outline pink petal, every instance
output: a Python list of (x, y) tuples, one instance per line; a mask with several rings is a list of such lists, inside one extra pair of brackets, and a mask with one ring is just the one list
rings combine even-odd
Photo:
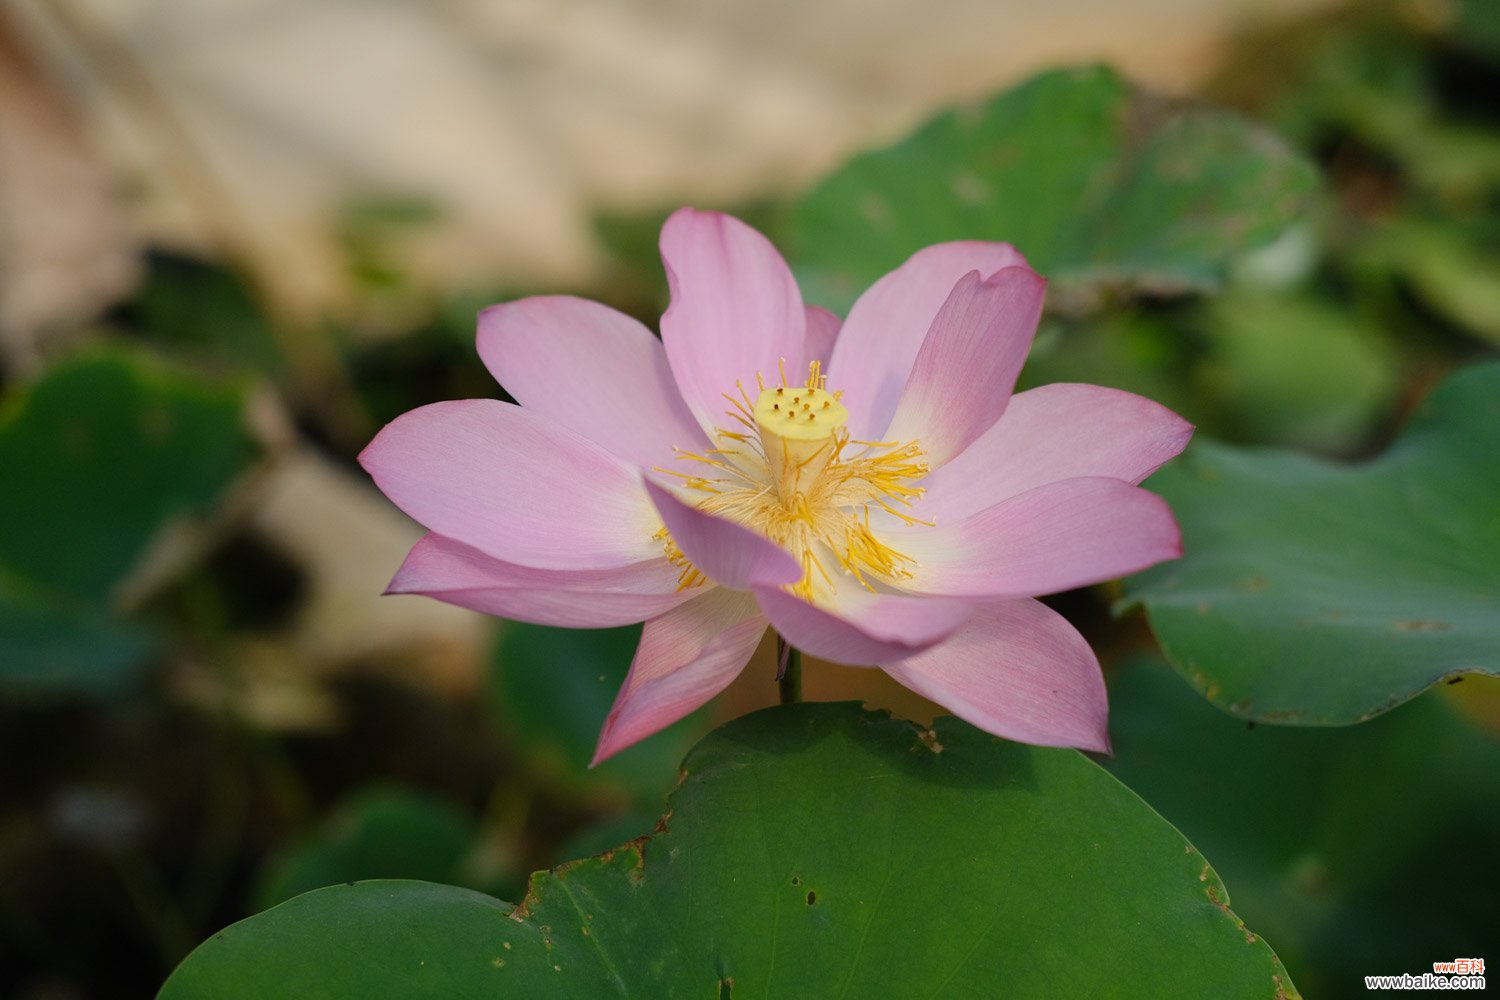
[(604, 725), (593, 761), (593, 765), (684, 717), (723, 690), (745, 666), (758, 645), (767, 625), (750, 594), (714, 589), (647, 622), (630, 671)]
[(1058, 383), (1035, 388), (1014, 396), (998, 421), (960, 454), (922, 481), (927, 490), (918, 514), (948, 524), (997, 502), (1049, 482), (1085, 476), (1109, 477), (1137, 484), (1184, 448), (1194, 428), (1172, 411), (1152, 401), (1125, 391), (1090, 385)]
[(1037, 601), (1019, 600), (983, 606), (948, 640), (883, 669), (899, 682), (983, 730), (1002, 737), (1043, 746), (1062, 746), (1109, 753), (1106, 691), (1100, 666), (1087, 641), (1061, 616)]
[(570, 296), (528, 298), (487, 308), (479, 314), (477, 346), (485, 365), (511, 396), (523, 406), (643, 467), (668, 465), (674, 459), (673, 446), (699, 452), (707, 441), (677, 390), (661, 343), (640, 322), (600, 304)]
[(819, 607), (780, 589), (757, 587), (754, 592), (773, 627), (795, 648), (823, 659), (852, 666), (870, 666), (903, 658), (945, 639), (967, 619), (974, 607), (967, 601), (921, 596), (870, 592), (854, 581), (836, 577), (839, 592), (829, 607)]
[(625, 566), (661, 556), (661, 543), (652, 540), (660, 522), (641, 484), (640, 471), (599, 446), (520, 406), (489, 399), (437, 402), (406, 413), (384, 427), (359, 457), (384, 494), (406, 513), (431, 530), (474, 547), (495, 558), (543, 569), (595, 569)]
[(822, 362), (825, 373), (842, 323), (838, 316), (828, 310), (815, 306), (806, 306), (805, 361), (810, 362), (816, 360)]
[(610, 569), (594, 570), (537, 569), (496, 560), (469, 546), (430, 532), (415, 545), (385, 591), (394, 594), (420, 594), (487, 614), (536, 624), (575, 628), (601, 628), (635, 623), (658, 615), (690, 599), (695, 592), (678, 590), (677, 571), (663, 558)]
[(856, 439), (877, 440), (887, 428), (934, 318), (961, 277), (975, 269), (985, 278), (1006, 267), (1026, 264), (1024, 258), (1010, 245), (969, 241), (939, 244), (920, 250), (894, 271), (883, 276), (855, 302), (841, 330), (829, 362), (829, 389), (845, 391), (842, 402), (850, 411), (849, 428)]
[(908, 586), (920, 592), (971, 597), (1022, 597), (1054, 593), (1119, 577), (1181, 555), (1180, 532), (1164, 499), (1116, 478), (1080, 477), (1043, 485), (983, 510), (955, 524), (887, 531), (886, 541), (918, 562)]
[(1046, 282), (1027, 266), (1006, 267), (987, 279), (972, 271), (959, 280), (936, 316), (915, 361), (890, 426), (880, 437), (900, 441), (919, 440), (932, 467), (940, 467), (991, 427), (1005, 409), (1040, 318)]
[(802, 576), (801, 567), (792, 555), (764, 537), (740, 525), (704, 512), (680, 500), (668, 490), (648, 480), (646, 488), (674, 542), (691, 563), (712, 581), (735, 590), (746, 590), (755, 585), (775, 586), (797, 582)]
[(670, 366), (684, 399), (705, 431), (727, 424), (725, 393), (734, 394), (739, 381), (754, 398), (756, 374), (776, 382), (780, 363), (785, 359), (789, 379), (805, 378), (804, 346), (805, 314), (799, 291), (787, 264), (764, 236), (733, 217), (683, 208), (672, 215), (663, 226), (660, 245), (671, 293), (671, 303), (661, 322), (662, 336)]

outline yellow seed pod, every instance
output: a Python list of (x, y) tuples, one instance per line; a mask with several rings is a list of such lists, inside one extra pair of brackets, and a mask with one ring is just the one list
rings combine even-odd
[(763, 390), (755, 403), (754, 414), (757, 425), (762, 431), (791, 441), (814, 442), (828, 438), (848, 421), (848, 411), (833, 394), (824, 389), (801, 386), (782, 386)]

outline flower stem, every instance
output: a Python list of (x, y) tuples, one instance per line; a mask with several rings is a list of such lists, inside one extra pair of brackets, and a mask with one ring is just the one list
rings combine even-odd
[(777, 679), (780, 704), (790, 704), (802, 701), (802, 683), (801, 652), (789, 644), (778, 634), (777, 639)]

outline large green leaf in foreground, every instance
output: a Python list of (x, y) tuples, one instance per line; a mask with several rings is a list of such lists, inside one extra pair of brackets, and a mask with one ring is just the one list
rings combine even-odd
[(518, 908), (469, 891), (411, 882), (367, 882), (310, 893), (223, 931), (194, 952), (162, 990), (162, 1000), (294, 996), (308, 1000), (351, 997), (860, 997), (1286, 997), (1296, 995), (1274, 953), (1230, 912), (1225, 888), (1201, 855), (1126, 788), (1077, 752), (1035, 749), (998, 740), (950, 718), (930, 731), (846, 704), (767, 709), (715, 731), (691, 753), (658, 835), (536, 877)]
[(1283, 724), (1349, 724), (1377, 715), (1444, 678), (1465, 673), (1500, 674), (1500, 363), (1460, 371), (1431, 395), (1398, 441), (1383, 456), (1360, 467), (1345, 468), (1290, 452), (1242, 449), (1202, 442), (1150, 480), (1150, 487), (1169, 499), (1183, 529), (1185, 557), (1134, 577), (1127, 585), (1129, 600), (1143, 604), (1169, 659), (1208, 699), (1240, 716)]
[(1213, 287), (1232, 258), (1275, 237), (1306, 208), (1317, 181), (1313, 166), (1262, 128), (1230, 114), (1206, 109), (1173, 109), (1159, 98), (1141, 94), (1108, 68), (1049, 71), (979, 106), (944, 113), (895, 146), (856, 157), (795, 203), (786, 233), (807, 301), (845, 308), (861, 290), (917, 250), (932, 243), (965, 239), (1009, 241), (1021, 249), (1033, 266), (1053, 279), (1053, 306), (1091, 300), (1101, 286), (1124, 285), (1162, 291)]

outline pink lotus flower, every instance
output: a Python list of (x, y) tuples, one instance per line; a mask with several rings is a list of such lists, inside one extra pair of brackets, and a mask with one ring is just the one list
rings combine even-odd
[(723, 690), (746, 664), (768, 626), (808, 654), (845, 664), (878, 666), (905, 685), (991, 733), (1031, 743), (1108, 750), (1106, 692), (1097, 658), (1067, 620), (1032, 598), (1111, 579), (1180, 555), (1179, 531), (1165, 501), (1135, 485), (1184, 447), (1192, 428), (1169, 410), (1133, 394), (1089, 385), (1054, 384), (1011, 395), (1040, 315), (1045, 283), (1009, 245), (963, 241), (927, 247), (863, 293), (845, 320), (804, 303), (788, 267), (765, 237), (732, 217), (683, 209), (666, 221), (660, 243), (672, 294), (658, 340), (637, 321), (596, 303), (568, 297), (536, 297), (491, 307), (479, 315), (477, 350), (490, 371), (520, 405), (489, 399), (438, 402), (407, 413), (382, 429), (360, 460), (391, 501), (429, 529), (398, 571), (388, 591), (421, 594), (502, 617), (573, 628), (646, 622), (634, 663), (601, 733), (596, 762), (679, 719)]

